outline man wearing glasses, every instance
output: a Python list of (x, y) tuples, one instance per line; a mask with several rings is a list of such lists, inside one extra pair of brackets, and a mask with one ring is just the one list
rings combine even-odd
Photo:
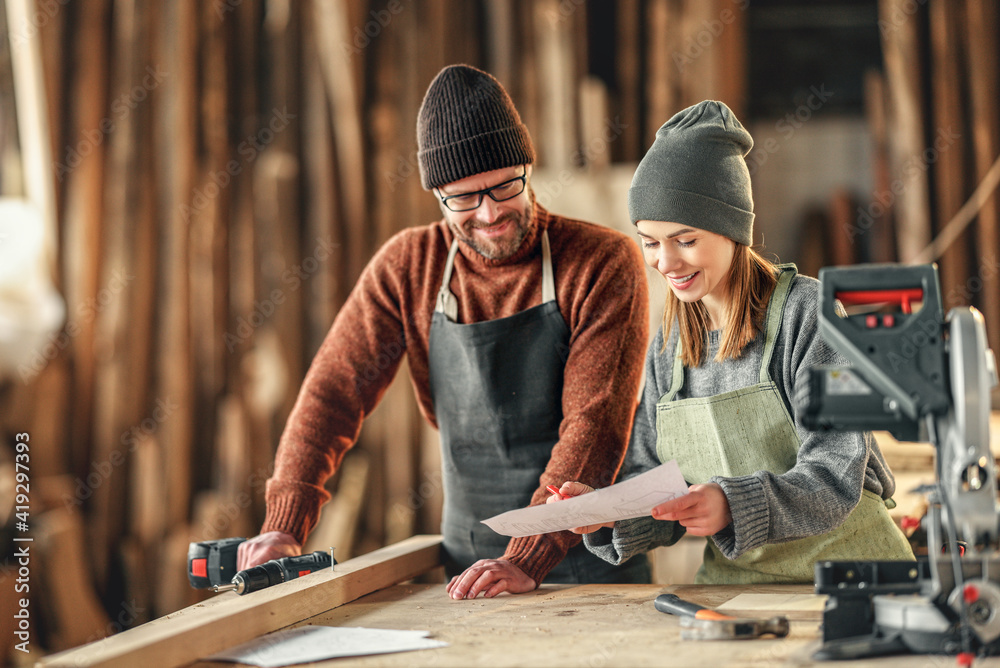
[(267, 516), (260, 535), (240, 546), (240, 568), (297, 553), (330, 495), (323, 488), (394, 376), (405, 350), (422, 414), (441, 431), (444, 502), (442, 522), (449, 596), (456, 599), (532, 591), (542, 582), (649, 582), (648, 562), (641, 557), (616, 568), (591, 555), (570, 531), (510, 539), (493, 532), (480, 521), (501, 512), (546, 501), (546, 485), (577, 479), (599, 488), (612, 483), (628, 443), (647, 338), (648, 297), (641, 257), (634, 242), (614, 230), (553, 215), (536, 203), (530, 187), (534, 149), (528, 132), (502, 85), (492, 76), (468, 65), (443, 68), (427, 90), (418, 118), (418, 158), (423, 186), (438, 197), (444, 219), (430, 225), (410, 228), (394, 236), (372, 259), (337, 317), (307, 375), (280, 442), (274, 474), (266, 486)]

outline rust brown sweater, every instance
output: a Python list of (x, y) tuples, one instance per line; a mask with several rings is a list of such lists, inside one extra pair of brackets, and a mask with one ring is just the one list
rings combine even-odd
[[(600, 226), (558, 217), (535, 205), (535, 224), (516, 255), (501, 261), (489, 260), (461, 243), (450, 285), (459, 305), (458, 322), (471, 323), (506, 317), (541, 304), (541, 229), (548, 229), (558, 305), (571, 334), (566, 364), (559, 437), (531, 504), (543, 503), (548, 495), (544, 486), (575, 479), (600, 488), (613, 482), (627, 447), (647, 342), (648, 296), (641, 256), (636, 243), (621, 233)], [(443, 220), (433, 224), (404, 230), (388, 241), (369, 263), (339, 314), (310, 367), (279, 443), (274, 474), (266, 486), (267, 515), (262, 531), (285, 531), (303, 542), (316, 523), (321, 505), (330, 498), (323, 486), (358, 437), (362, 422), (379, 402), (406, 353), (420, 410), (437, 427), (429, 388), (428, 343), (431, 319), (453, 233)], [(504, 556), (539, 583), (581, 538), (570, 532), (511, 539)]]

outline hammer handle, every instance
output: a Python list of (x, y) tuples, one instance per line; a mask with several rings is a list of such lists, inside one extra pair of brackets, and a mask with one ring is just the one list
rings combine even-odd
[(720, 620), (731, 620), (735, 618), (704, 607), (689, 601), (684, 600), (673, 594), (662, 594), (657, 596), (654, 602), (655, 608), (660, 611), (671, 615), (693, 617), (697, 619)]

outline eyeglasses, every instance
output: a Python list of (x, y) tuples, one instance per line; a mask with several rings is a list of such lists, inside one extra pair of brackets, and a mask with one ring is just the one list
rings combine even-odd
[(511, 199), (519, 195), (524, 191), (526, 184), (526, 168), (525, 173), (512, 179), (486, 189), (444, 197), (440, 197), (442, 203), (450, 210), (456, 212), (464, 212), (476, 209), (481, 205), (484, 195), (488, 195), (493, 201), (500, 202)]

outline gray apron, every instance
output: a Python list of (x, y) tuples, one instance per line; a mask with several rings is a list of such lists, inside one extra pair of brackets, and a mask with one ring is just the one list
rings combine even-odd
[[(796, 272), (794, 265), (781, 265), (782, 271), (767, 310), (764, 347), (758, 384), (710, 397), (672, 400), (683, 385), (684, 368), (681, 358), (681, 345), (677, 346), (670, 389), (659, 400), (656, 407), (657, 455), (662, 463), (675, 458), (688, 484), (707, 484), (712, 476), (732, 477), (750, 475), (763, 469), (781, 475), (795, 465), (800, 442), (792, 419), (769, 372), (770, 364), (782, 319), (784, 304)], [(888, 514), (885, 502), (876, 494), (865, 489), (858, 504), (842, 525), (828, 533), (750, 550), (734, 560), (726, 559), (712, 540), (707, 540), (703, 563), (694, 580), (699, 584), (738, 584), (814, 582), (814, 562), (821, 560), (913, 560), (914, 556), (906, 539)]]
[[(505, 318), (469, 324), (457, 324), (457, 301), (449, 287), (459, 240), (452, 243), (432, 320), (429, 342), (430, 389), (441, 440), (444, 493), (442, 528), (445, 564), (449, 577), (460, 573), (479, 559), (502, 557), (510, 539), (495, 533), (480, 521), (500, 513), (529, 505), (559, 437), (564, 366), (570, 334), (557, 305), (547, 231), (542, 233), (542, 304)], [(564, 583), (649, 582), (649, 565), (644, 555), (616, 568), (589, 553), (581, 543), (570, 550), (565, 559), (550, 572), (545, 582)]]

